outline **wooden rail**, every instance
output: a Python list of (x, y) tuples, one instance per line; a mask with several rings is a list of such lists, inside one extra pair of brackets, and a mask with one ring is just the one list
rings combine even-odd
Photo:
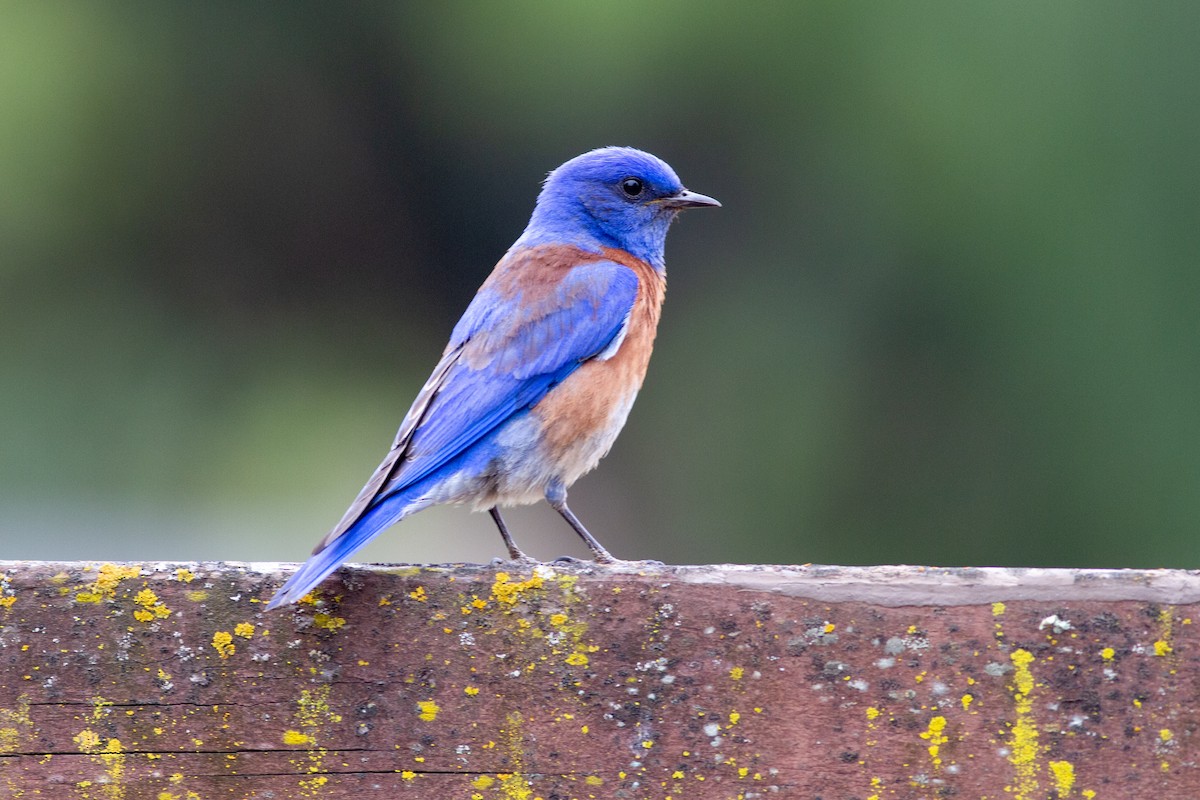
[(481, 800), (816, 798), (1118, 799), (1199, 797), (1200, 659), (1200, 574), (1175, 571), (1142, 571), (714, 566), (600, 569), (570, 564), (542, 566), (359, 567), (344, 569), (298, 606), (266, 614), (262, 608), (291, 566), (235, 563), (139, 564), (0, 562), (0, 798), (208, 800), (219, 798), (457, 798)]

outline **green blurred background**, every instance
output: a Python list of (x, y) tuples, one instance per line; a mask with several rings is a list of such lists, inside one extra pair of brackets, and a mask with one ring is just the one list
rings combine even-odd
[[(723, 210), (685, 214), (668, 243), (671, 288), (648, 381), (615, 452), (571, 493), (575, 510), (618, 555), (678, 562), (813, 562), (1196, 567), (1200, 555), (1200, 5), (1192, 3), (686, 3), (2, 3), (0, 18), (0, 558), (300, 560), (343, 511), (381, 457), (474, 289), (523, 227), (544, 172), (582, 151), (606, 144), (634, 144), (668, 159), (689, 187), (719, 197)], [(502, 552), (487, 516), (439, 508), (402, 523), (362, 553), (362, 561), (486, 560)], [(582, 553), (561, 521), (543, 505), (511, 515), (518, 538), (540, 557)]]

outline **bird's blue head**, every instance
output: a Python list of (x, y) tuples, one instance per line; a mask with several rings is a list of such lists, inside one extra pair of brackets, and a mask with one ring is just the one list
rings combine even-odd
[(720, 206), (713, 198), (686, 190), (671, 167), (660, 159), (648, 153), (628, 147), (605, 147), (581, 155), (565, 163), (550, 173), (539, 196), (529, 225), (514, 247), (548, 244), (573, 244), (592, 251), (604, 246), (623, 249), (661, 269), (664, 265), (664, 243), (669, 226), (682, 208)]

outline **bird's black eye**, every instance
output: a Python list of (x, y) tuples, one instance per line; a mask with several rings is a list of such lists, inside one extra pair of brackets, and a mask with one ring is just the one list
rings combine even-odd
[(625, 195), (630, 198), (635, 198), (641, 195), (644, 189), (642, 181), (636, 178), (630, 177), (623, 180), (621, 184), (621, 188)]

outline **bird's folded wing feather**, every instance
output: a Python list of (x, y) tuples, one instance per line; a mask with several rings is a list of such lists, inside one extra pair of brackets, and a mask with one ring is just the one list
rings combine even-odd
[[(437, 470), (510, 417), (536, 404), (549, 390), (587, 360), (602, 352), (622, 332), (638, 294), (638, 276), (628, 267), (600, 259), (556, 272), (538, 286), (536, 273), (510, 284), (490, 280), (482, 287), (456, 327), (446, 351), (405, 417), (390, 451), (337, 526), (318, 545), (314, 553), (322, 551), (352, 527), (359, 517), (380, 499), (409, 486)], [(523, 287), (520, 291), (506, 290), (507, 284)]]

